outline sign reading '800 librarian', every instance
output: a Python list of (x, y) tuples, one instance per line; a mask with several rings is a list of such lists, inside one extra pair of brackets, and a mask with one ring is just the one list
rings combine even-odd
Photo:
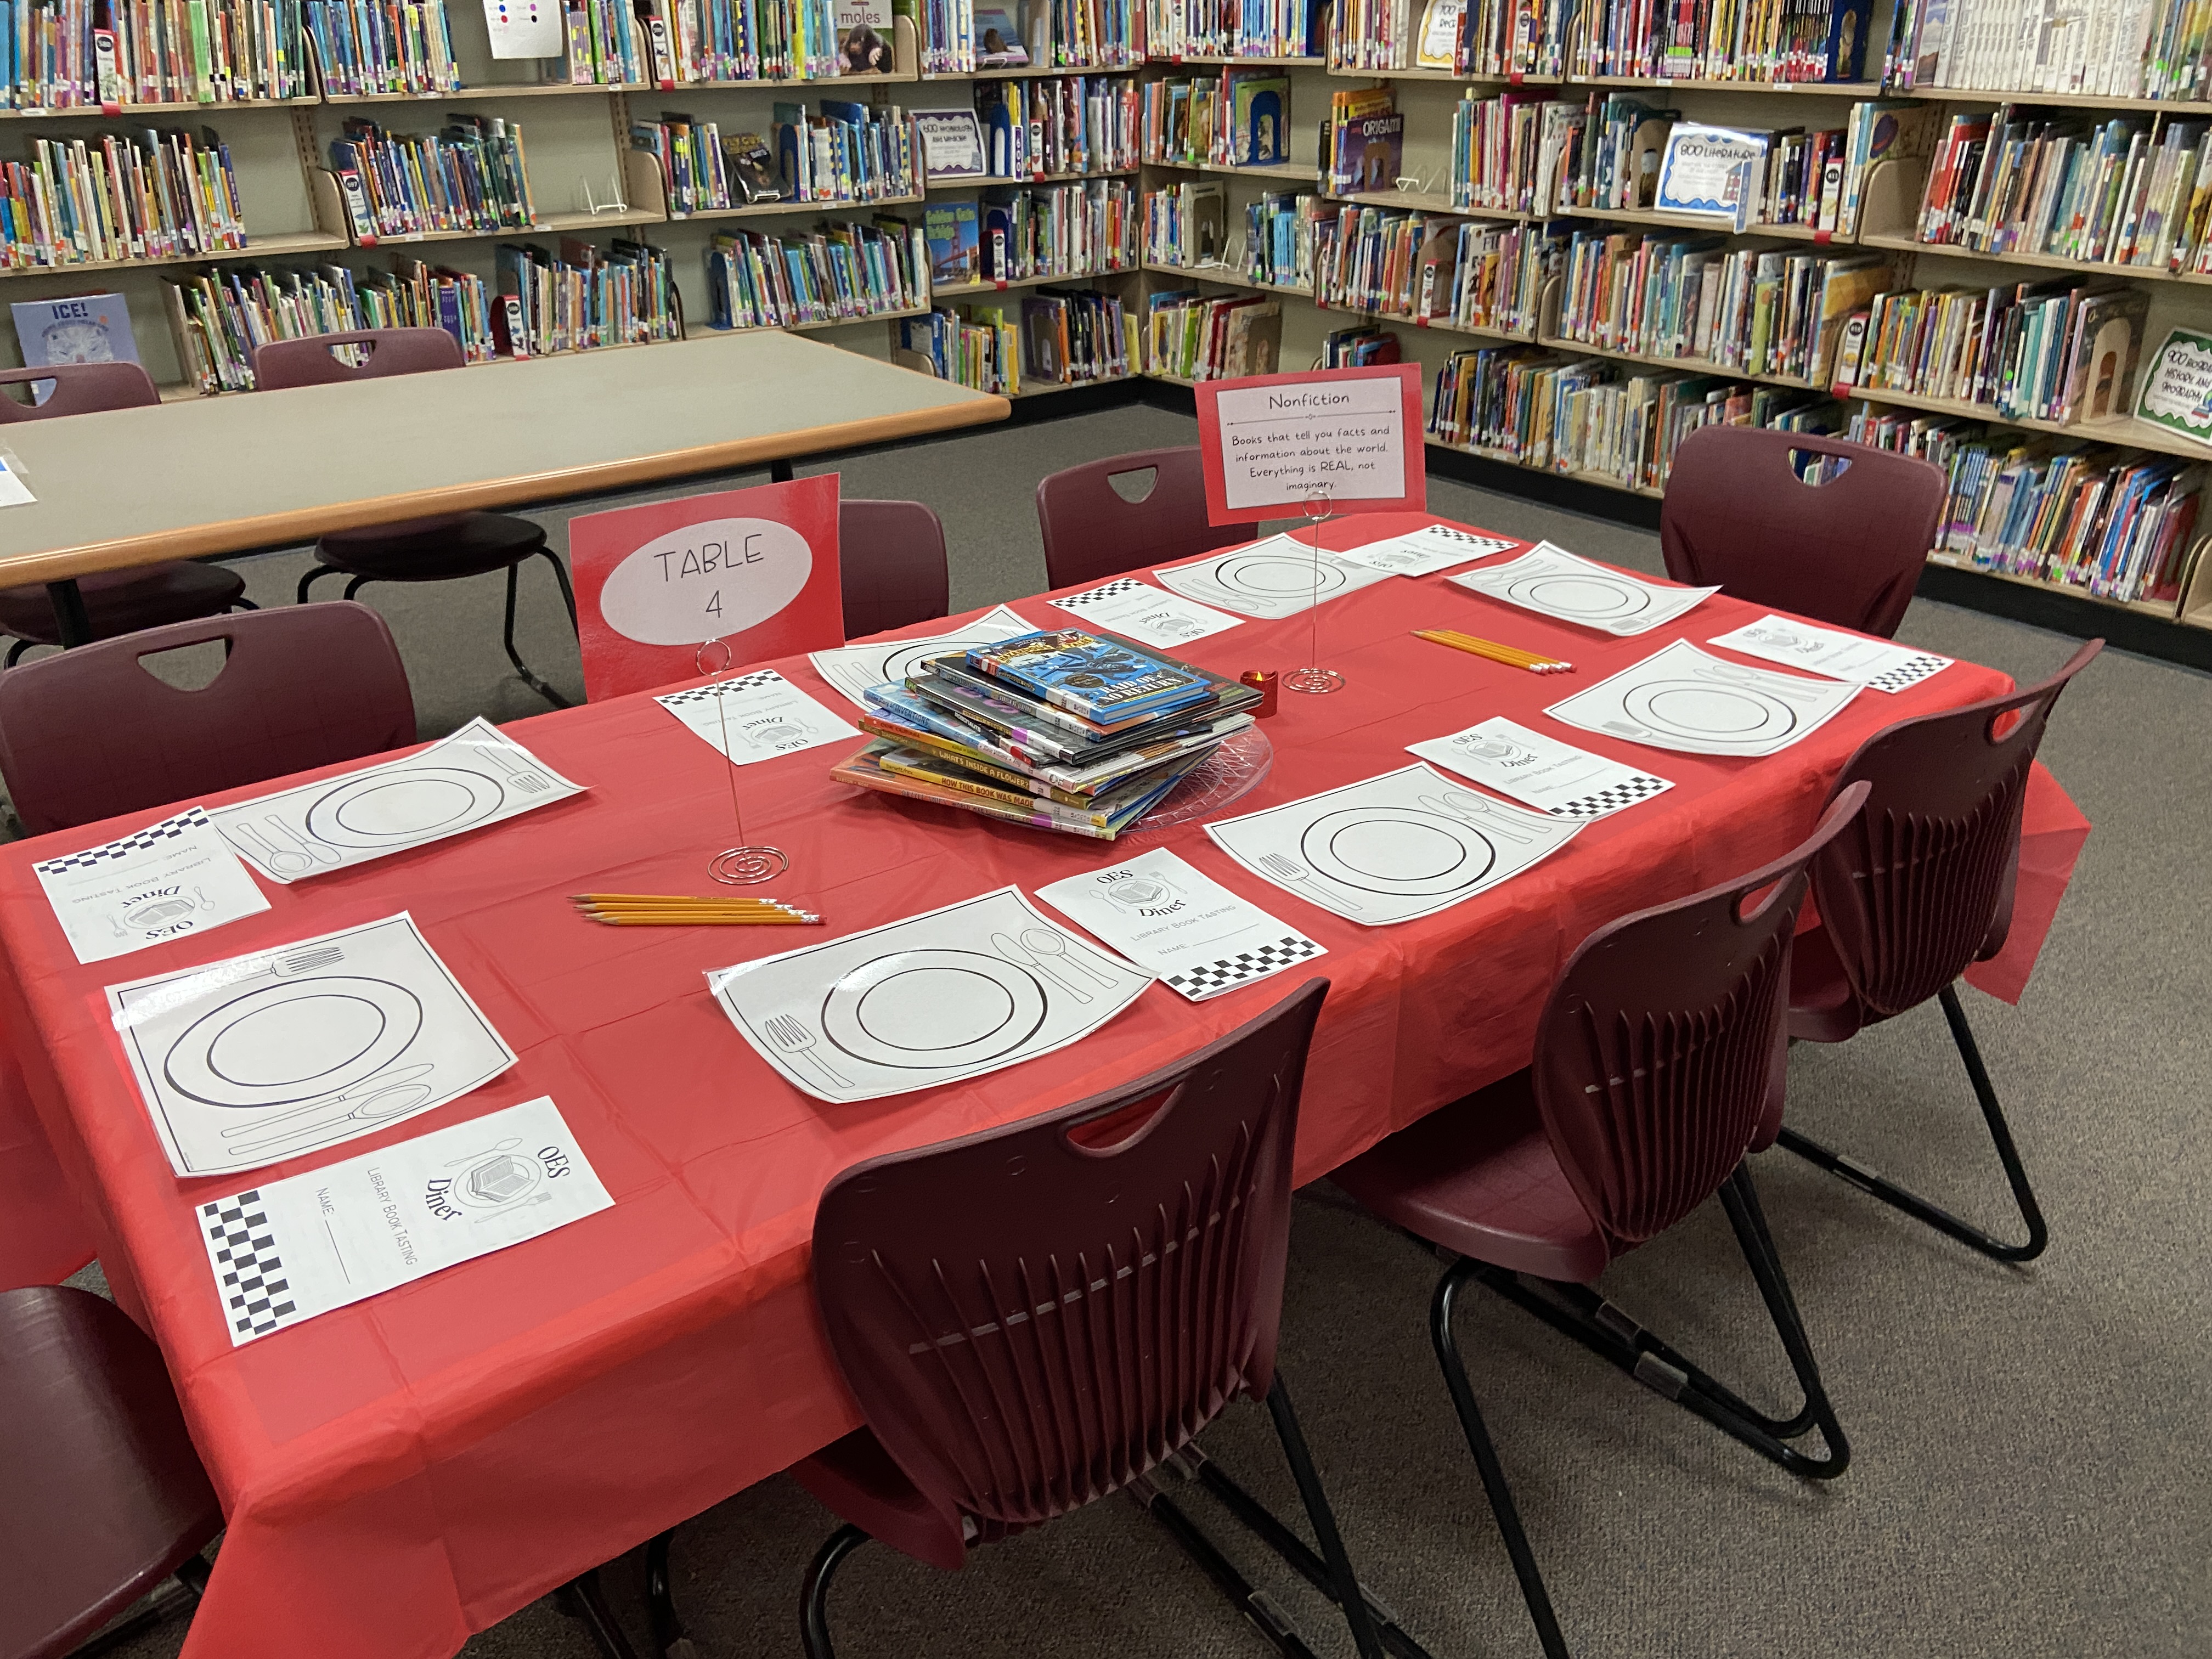
[(581, 651), (587, 696), (594, 700), (665, 686), (726, 665), (720, 648), (700, 656), (709, 640), (726, 643), (728, 667), (843, 644), (838, 540), (839, 479), (834, 474), (580, 516), (570, 521), (570, 554), (579, 604)]

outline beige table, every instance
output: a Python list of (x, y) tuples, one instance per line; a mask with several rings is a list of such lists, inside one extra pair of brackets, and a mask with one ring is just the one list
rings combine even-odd
[(0, 586), (51, 584), (67, 644), (87, 636), (76, 577), (160, 562), (307, 542), (330, 530), (447, 512), (542, 503), (767, 462), (783, 477), (792, 459), (1006, 418), (1008, 402), (793, 335), (764, 331), (342, 385), (236, 395), (9, 426), (0, 441), (17, 457), (35, 502), (0, 509)]

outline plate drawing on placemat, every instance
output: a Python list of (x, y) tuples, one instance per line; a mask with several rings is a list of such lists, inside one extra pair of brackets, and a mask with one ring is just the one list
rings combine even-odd
[(1448, 578), (1451, 583), (1529, 611), (1620, 635), (1637, 635), (1685, 613), (1719, 590), (1716, 587), (1685, 587), (1654, 583), (1579, 556), (1547, 542), (1541, 542), (1519, 558)]
[(1153, 569), (1152, 577), (1164, 586), (1188, 598), (1249, 617), (1273, 620), (1301, 614), (1321, 604), (1387, 578), (1389, 572), (1349, 562), (1328, 548), (1320, 549), (1279, 533), (1255, 543), (1224, 550), (1192, 562)]
[(1855, 684), (1785, 674), (1721, 660), (1679, 639), (1620, 672), (1546, 709), (1547, 715), (1573, 727), (1682, 752), (1745, 757), (1769, 756), (1804, 738), (1842, 710), (1861, 688)]
[(709, 973), (708, 985), (745, 1041), (785, 1079), (810, 1096), (832, 1102), (863, 1101), (975, 1077), (1060, 1048), (1085, 1037), (1121, 1012), (1152, 981), (1150, 974), (1054, 921), (1012, 887), (840, 939)]
[(1531, 575), (1506, 585), (1505, 596), (1528, 608), (1602, 625), (1630, 619), (1651, 607), (1653, 600), (1648, 589), (1607, 574)]
[(1775, 696), (1754, 686), (1732, 685), (1700, 679), (1638, 684), (1622, 698), (1624, 710), (1634, 721), (1669, 735), (1698, 740), (1769, 743), (1786, 740), (1797, 724), (1796, 712)]
[(1008, 607), (1002, 605), (957, 629), (916, 639), (875, 641), (812, 653), (809, 659), (824, 681), (857, 706), (866, 708), (864, 693), (870, 686), (900, 684), (927, 659), (991, 644), (1032, 631), (1030, 625)]
[(173, 1041), (162, 1060), (162, 1077), (178, 1093), (206, 1104), (239, 1109), (298, 1104), (362, 1081), (404, 1054), (422, 1028), (422, 1000), (404, 987), (385, 980), (332, 974), (274, 982), (242, 993), (200, 1016)]
[(1378, 894), (1430, 896), (1449, 894), (1479, 882), (1497, 862), (1497, 848), (1468, 823), (1425, 808), (1374, 805), (1352, 807), (1329, 812), (1309, 823), (1299, 839), (1304, 864), (1342, 886)]
[(306, 823), (309, 834), (331, 847), (376, 848), (434, 838), (459, 831), (488, 818), (506, 799), (501, 785), (480, 773), (453, 768), (433, 766), (353, 778), (328, 792), (307, 809)]

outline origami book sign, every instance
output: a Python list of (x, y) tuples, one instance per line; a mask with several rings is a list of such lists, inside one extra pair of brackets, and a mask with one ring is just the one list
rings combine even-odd
[(727, 642), (730, 666), (843, 644), (841, 584), (837, 546), (839, 479), (825, 476), (577, 517), (570, 524), (570, 552), (580, 604), (580, 630), (586, 692), (593, 700), (665, 686), (725, 665), (720, 651), (702, 669), (698, 647), (713, 639)]
[(1330, 514), (1425, 509), (1420, 368), (1409, 363), (1202, 382), (1195, 388), (1210, 522), (1218, 526), (1308, 509), (1321, 500)]

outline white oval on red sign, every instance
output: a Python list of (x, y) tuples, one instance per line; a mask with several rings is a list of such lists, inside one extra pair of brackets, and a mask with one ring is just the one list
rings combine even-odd
[(659, 646), (692, 645), (744, 632), (770, 619), (800, 594), (812, 572), (812, 553), (805, 538), (788, 525), (758, 518), (713, 520), (659, 534), (624, 557), (607, 579), (600, 596), (601, 616), (616, 632), (639, 643)]

